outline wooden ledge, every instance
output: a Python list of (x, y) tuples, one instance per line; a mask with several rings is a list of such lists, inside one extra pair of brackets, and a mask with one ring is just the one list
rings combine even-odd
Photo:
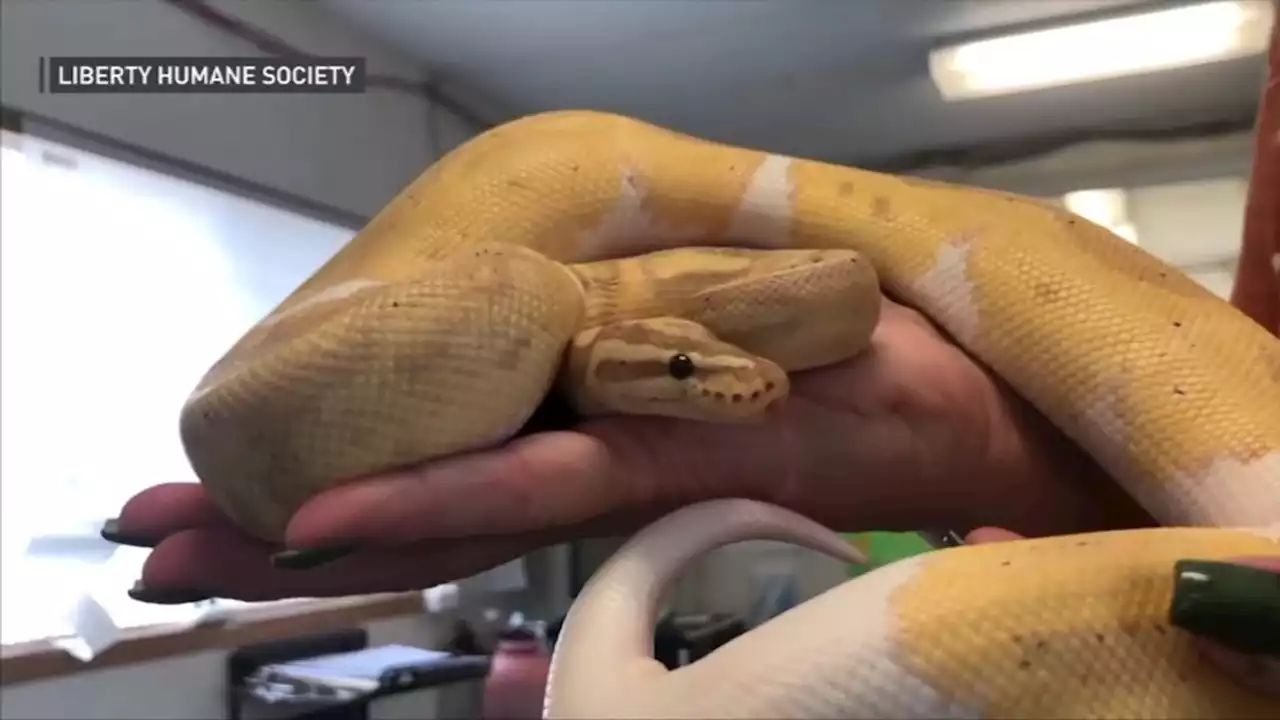
[(421, 593), (409, 592), (353, 598), (309, 600), (280, 605), (232, 610), (225, 620), (195, 627), (152, 626), (125, 631), (121, 640), (88, 662), (82, 662), (46, 639), (3, 646), (0, 656), (0, 685), (5, 686), (214, 649), (232, 649), (245, 645), (296, 635), (337, 630), (397, 616), (423, 613)]

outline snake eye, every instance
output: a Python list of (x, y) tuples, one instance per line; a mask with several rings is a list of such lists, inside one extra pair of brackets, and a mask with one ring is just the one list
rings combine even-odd
[(683, 380), (692, 376), (696, 370), (694, 363), (691, 358), (684, 354), (680, 353), (672, 355), (668, 361), (668, 371), (671, 376), (678, 380)]

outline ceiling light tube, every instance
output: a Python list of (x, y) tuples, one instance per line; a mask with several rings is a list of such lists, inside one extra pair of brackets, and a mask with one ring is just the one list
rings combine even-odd
[(945, 99), (952, 101), (1000, 95), (1218, 62), (1262, 53), (1266, 49), (1275, 12), (1271, 0), (1220, 0), (1175, 8), (992, 38), (939, 49), (929, 53), (930, 75)]

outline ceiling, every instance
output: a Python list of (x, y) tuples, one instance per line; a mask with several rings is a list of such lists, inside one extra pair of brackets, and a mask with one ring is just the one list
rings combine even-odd
[(1153, 128), (1251, 116), (1264, 74), (1261, 58), (992, 99), (950, 103), (942, 101), (927, 74), (927, 50), (945, 42), (1072, 17), (1170, 3), (1127, 0), (530, 0), (434, 2), (401, 0), (320, 0), (329, 12), (421, 61), (453, 97), (494, 121), (553, 108), (591, 108), (619, 112), (713, 139), (832, 161), (884, 165), (922, 151), (997, 146), (1013, 141), (1101, 130)]

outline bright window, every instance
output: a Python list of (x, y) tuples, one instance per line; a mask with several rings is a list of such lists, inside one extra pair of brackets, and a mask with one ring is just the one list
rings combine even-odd
[(159, 607), (133, 602), (125, 593), (137, 577), (147, 550), (114, 547), (98, 538), (98, 529), (134, 492), (160, 482), (196, 481), (178, 439), (178, 411), (203, 372), (244, 332), (354, 235), (351, 231), (185, 181), (56, 144), (5, 133), (0, 168), (0, 333), (0, 470), (1, 624), (4, 644), (75, 633), (75, 614), (91, 596), (119, 627), (194, 621), (208, 606)]

